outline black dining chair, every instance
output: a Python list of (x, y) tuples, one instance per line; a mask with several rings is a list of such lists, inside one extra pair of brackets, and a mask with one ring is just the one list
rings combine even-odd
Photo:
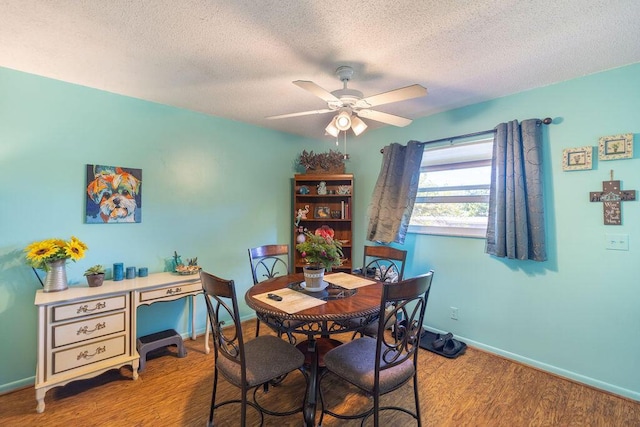
[[(278, 276), (286, 275), (291, 273), (291, 267), (289, 245), (283, 244), (269, 244), (248, 249), (250, 264), (252, 273), (253, 285), (257, 284), (265, 280), (271, 279)], [(296, 339), (291, 332), (286, 332), (291, 344), (295, 344)], [(260, 328), (260, 321), (257, 317), (256, 322), (256, 337), (259, 336)], [(288, 329), (294, 326), (289, 320), (283, 326)], [(277, 333), (281, 335), (281, 330)]]
[(403, 280), (404, 271), (407, 254), (407, 250), (402, 250), (388, 246), (373, 246), (365, 245), (364, 248), (362, 275), (383, 282), (395, 282)]
[[(387, 246), (372, 246), (364, 245), (363, 267), (360, 274), (365, 277), (384, 282), (393, 283), (403, 280), (407, 251)], [(374, 322), (358, 330), (354, 333), (352, 338), (355, 338), (358, 334), (375, 337), (378, 329), (378, 323)], [(393, 322), (389, 321), (385, 328), (388, 329)], [(356, 319), (352, 323), (360, 320)]]
[[(250, 406), (257, 410), (260, 416), (260, 426), (264, 420), (264, 413), (279, 416), (290, 415), (302, 410), (303, 398), (299, 407), (287, 412), (278, 412), (265, 409), (256, 399), (256, 394), (261, 387), (266, 390), (269, 383), (280, 379), (293, 371), (298, 370), (303, 374), (301, 368), (304, 362), (304, 355), (292, 344), (273, 335), (263, 335), (246, 342), (243, 337), (234, 281), (222, 279), (201, 270), (200, 275), (212, 331), (215, 351), (213, 388), (208, 426), (213, 426), (214, 413), (217, 408), (234, 403), (240, 403), (240, 426), (246, 426), (246, 407)], [(241, 398), (216, 403), (216, 396), (219, 374), (241, 390)], [(254, 388), (253, 401), (247, 400), (247, 393)], [(304, 389), (299, 394), (304, 396)]]
[[(378, 325), (378, 332), (376, 338), (365, 336), (353, 340), (331, 350), (324, 355), (325, 370), (320, 379), (320, 396), (322, 407), (320, 426), (325, 414), (341, 419), (363, 418), (362, 426), (369, 417), (373, 416), (374, 426), (379, 426), (379, 415), (381, 411), (388, 410), (402, 411), (417, 420), (418, 426), (421, 426), (418, 383), (417, 376), (417, 362), (425, 310), (434, 273), (432, 272), (396, 283), (384, 283), (379, 312), (385, 313)], [(352, 384), (372, 398), (372, 407), (357, 414), (338, 414), (328, 408), (327, 391), (323, 389), (323, 381), (331, 374)], [(380, 396), (396, 390), (412, 379), (415, 411), (398, 406), (380, 406)], [(396, 321), (395, 334), (385, 333), (384, 325), (388, 320), (403, 318), (402, 325)], [(394, 311), (384, 312), (387, 306), (394, 306)], [(331, 391), (335, 391), (337, 386), (333, 385)]]

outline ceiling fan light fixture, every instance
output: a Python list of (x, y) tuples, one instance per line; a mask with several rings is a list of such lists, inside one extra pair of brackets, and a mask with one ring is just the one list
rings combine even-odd
[(344, 131), (348, 130), (351, 126), (352, 120), (351, 116), (349, 112), (345, 110), (342, 110), (335, 118), (335, 125), (339, 130)]
[(352, 116), (351, 119), (352, 124), (351, 127), (355, 135), (358, 136), (368, 128), (367, 124), (357, 116)]
[(335, 124), (337, 116), (335, 116), (327, 126), (325, 130), (328, 134), (334, 137), (338, 136), (340, 131), (336, 126)]

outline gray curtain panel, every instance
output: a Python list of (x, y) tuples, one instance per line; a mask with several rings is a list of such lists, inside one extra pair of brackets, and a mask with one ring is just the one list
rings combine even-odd
[(520, 126), (516, 120), (497, 125), (494, 140), (486, 247), (486, 253), (499, 257), (512, 259), (542, 261), (547, 259), (546, 253), (543, 196), (542, 155), (542, 138), (541, 121), (537, 119), (524, 120)]
[(369, 206), (369, 223), (367, 233), (368, 240), (386, 243), (394, 242), (403, 244), (417, 193), (423, 149), (423, 144), (416, 141), (411, 141), (405, 146), (395, 143), (384, 148), (383, 160), (379, 176), (374, 189), (371, 202)]

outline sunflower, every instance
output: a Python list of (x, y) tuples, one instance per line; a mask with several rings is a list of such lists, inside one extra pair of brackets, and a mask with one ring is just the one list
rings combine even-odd
[(73, 260), (76, 261), (84, 257), (84, 254), (87, 247), (85, 244), (73, 237), (69, 243), (65, 245), (64, 249), (67, 256)]
[(29, 262), (30, 263), (35, 266), (42, 265), (56, 255), (58, 251), (58, 248), (55, 244), (53, 240), (43, 240), (45, 241), (35, 242), (29, 245), (25, 250), (27, 253), (26, 257)]
[(74, 262), (84, 257), (85, 252), (88, 248), (87, 245), (74, 236), (68, 241), (55, 238), (34, 242), (30, 244), (24, 249), (26, 261), (31, 267), (48, 270), (48, 263), (58, 260), (72, 259)]
[(88, 246), (77, 238), (78, 237), (72, 236), (71, 237), (71, 242), (74, 243), (75, 243), (82, 247), (82, 249), (86, 251), (88, 248)]

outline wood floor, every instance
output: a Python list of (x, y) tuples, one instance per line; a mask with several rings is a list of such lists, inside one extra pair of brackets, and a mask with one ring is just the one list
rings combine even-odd
[[(419, 357), (419, 377), (423, 426), (640, 426), (640, 403), (593, 389), (469, 347), (466, 354), (453, 361), (421, 349)], [(0, 396), (0, 425), (5, 427), (26, 426), (205, 426), (208, 416), (213, 374), (213, 354), (204, 354), (204, 340), (202, 336), (195, 341), (186, 340), (187, 358), (176, 358), (174, 347), (151, 353), (146, 368), (137, 381), (132, 381), (130, 369), (113, 370), (93, 379), (79, 381), (49, 391), (45, 397), (46, 409), (42, 414), (36, 413), (35, 393), (31, 387)], [(296, 373), (287, 378), (282, 386), (271, 390), (266, 396), (265, 405), (282, 409), (301, 401), (305, 384), (303, 375)], [(329, 377), (325, 385), (331, 392), (330, 404), (339, 411), (347, 409), (356, 410), (368, 400)], [(218, 426), (239, 426), (239, 406), (232, 405), (216, 414)], [(302, 426), (302, 414), (298, 413), (287, 417), (265, 416), (265, 426)], [(401, 404), (411, 402), (411, 386), (405, 387), (385, 397), (386, 403)], [(381, 422), (386, 426), (416, 425), (395, 412)], [(221, 379), (219, 389), (222, 399), (238, 396), (237, 389)], [(323, 422), (324, 426), (357, 426), (359, 422), (337, 420), (329, 417)], [(255, 330), (253, 321), (245, 323), (245, 335), (252, 336)], [(249, 409), (249, 425), (258, 425), (258, 417)], [(350, 336), (341, 336), (342, 341), (348, 340)]]

